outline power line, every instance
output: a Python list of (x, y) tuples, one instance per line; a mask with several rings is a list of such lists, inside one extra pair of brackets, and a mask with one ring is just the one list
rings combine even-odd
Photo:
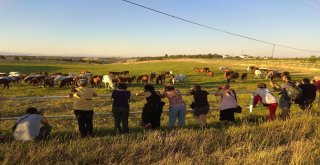
[[(320, 12), (320, 9), (302, 0), (298, 0), (298, 1), (307, 6), (319, 12)], [(320, 2), (315, 1), (315, 2), (319, 3)]]
[(320, 53), (320, 51), (309, 50), (305, 49), (298, 48), (284, 45), (262, 40), (250, 37), (235, 33), (224, 30), (217, 28), (209, 26), (199, 23), (182, 18), (177, 16), (160, 11), (143, 5), (127, 0), (123, 0), (123, 1), (139, 7), (155, 12), (170, 17), (186, 22), (199, 26), (206, 28), (224, 33), (235, 36), (251, 40), (258, 42), (267, 44), (271, 45), (285, 48), (290, 49), (302, 51), (316, 53)]

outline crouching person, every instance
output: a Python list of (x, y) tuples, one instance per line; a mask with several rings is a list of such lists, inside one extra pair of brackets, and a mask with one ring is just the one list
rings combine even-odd
[[(19, 118), (16, 123), (13, 129), (13, 135), (16, 140), (23, 141), (41, 140), (47, 137), (49, 134), (52, 128), (49, 124), (47, 120), (43, 115), (43, 111), (41, 110), (37, 110), (37, 109), (33, 107), (29, 107), (26, 111), (27, 114)], [(43, 126), (40, 125), (42, 124)]]
[(271, 121), (275, 120), (276, 116), (276, 112), (278, 104), (277, 100), (274, 95), (272, 95), (270, 91), (267, 89), (267, 85), (264, 83), (260, 83), (256, 86), (259, 88), (255, 91), (254, 104), (255, 107), (257, 103), (260, 102), (265, 106), (269, 108), (269, 121)]

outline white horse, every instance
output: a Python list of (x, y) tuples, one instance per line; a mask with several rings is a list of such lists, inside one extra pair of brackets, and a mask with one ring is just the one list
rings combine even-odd
[(176, 83), (186, 81), (187, 79), (186, 75), (184, 74), (180, 74), (178, 75), (173, 77), (172, 80), (173, 85)]
[(225, 66), (221, 66), (220, 65), (219, 70), (223, 72), (225, 70), (223, 69), (227, 69), (229, 68)]
[(109, 88), (114, 89), (114, 85), (112, 79), (113, 78), (108, 75), (104, 75), (102, 81), (105, 85), (105, 90), (106, 88), (111, 89)]
[(259, 70), (255, 70), (255, 76), (252, 78), (263, 78), (263, 75), (261, 71)]

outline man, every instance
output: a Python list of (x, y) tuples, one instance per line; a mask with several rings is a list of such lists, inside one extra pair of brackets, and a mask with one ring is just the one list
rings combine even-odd
[(296, 102), (299, 104), (300, 109), (307, 111), (311, 109), (313, 101), (315, 100), (316, 96), (317, 89), (316, 85), (310, 83), (310, 79), (306, 78), (305, 77), (302, 81), (302, 85), (301, 83), (299, 86), (302, 90), (302, 94), (300, 99)]
[(71, 92), (70, 97), (73, 98), (74, 102), (73, 107), (74, 105), (74, 112), (76, 117), (78, 121), (78, 126), (82, 137), (92, 136), (93, 130), (93, 102), (92, 98), (97, 96), (97, 95), (92, 88), (87, 88), (87, 79), (79, 79), (76, 84), (80, 87), (74, 88)]
[(273, 89), (277, 91), (281, 91), (281, 96), (279, 102), (279, 106), (282, 111), (281, 112), (281, 116), (283, 120), (284, 120), (290, 117), (290, 108), (292, 103), (291, 102), (290, 98), (286, 89), (290, 86), (294, 85), (293, 84), (293, 82), (291, 82), (291, 76), (290, 78), (289, 74), (283, 74), (281, 77), (282, 82), (283, 80), (283, 84), (281, 84), (281, 86), (275, 83), (271, 80), (270, 79), (270, 84), (273, 88)]
[[(36, 140), (34, 139), (40, 140), (48, 136), (52, 128), (49, 124), (47, 120), (43, 115), (43, 111), (37, 109), (33, 107), (29, 107), (26, 111), (27, 114), (19, 118), (16, 123), (14, 130), (13, 135), (16, 140), (23, 141), (29, 141)], [(42, 128), (41, 124), (43, 124)]]

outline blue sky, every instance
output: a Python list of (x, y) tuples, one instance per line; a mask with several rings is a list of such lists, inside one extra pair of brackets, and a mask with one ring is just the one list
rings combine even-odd
[[(100, 56), (161, 56), (167, 54), (202, 54), (213, 53), (235, 55), (247, 54), (257, 56), (270, 56), (272, 51), (272, 45), (265, 44), (244, 39), (201, 27), (178, 20), (126, 3), (121, 0), (40, 0), (30, 0), (26, 1), (16, 0), (0, 0), (0, 52), (14, 52), (53, 55), (77, 55)], [(320, 0), (227, 0), (131, 0), (131, 1), (202, 24), (266, 41), (298, 48), (320, 51)], [(299, 51), (276, 47), (275, 52), (275, 57), (302, 57), (319, 54)]]

